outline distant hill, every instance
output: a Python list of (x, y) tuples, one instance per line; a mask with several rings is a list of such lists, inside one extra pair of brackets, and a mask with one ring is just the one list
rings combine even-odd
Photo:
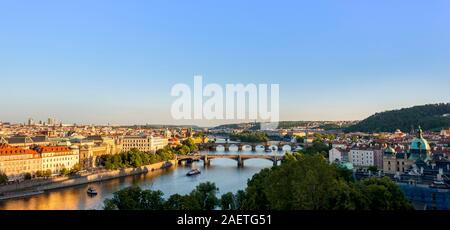
[[(326, 130), (334, 130), (341, 129), (345, 128), (355, 123), (351, 121), (344, 122), (324, 121), (281, 121), (277, 124), (279, 129), (289, 129), (299, 127), (320, 128)], [(255, 123), (249, 123), (231, 124), (221, 125), (213, 128), (216, 129), (239, 129), (256, 130), (260, 130), (261, 126), (260, 121)]]
[(399, 110), (395, 110), (377, 113), (344, 130), (348, 132), (393, 132), (397, 129), (408, 132), (414, 127), (421, 126), (423, 130), (436, 131), (450, 127), (450, 103), (441, 103), (439, 104), (431, 104), (419, 106), (415, 106), (410, 108), (404, 108)]

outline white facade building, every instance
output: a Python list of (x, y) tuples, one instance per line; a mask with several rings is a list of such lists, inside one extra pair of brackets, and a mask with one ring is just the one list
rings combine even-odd
[(329, 161), (330, 163), (339, 162), (347, 161), (348, 159), (348, 153), (346, 150), (339, 148), (331, 148), (333, 149), (329, 150)]
[(356, 149), (351, 149), (349, 152), (349, 162), (358, 167), (366, 167), (375, 166), (381, 169), (383, 168), (383, 155), (381, 150), (373, 149), (362, 149), (354, 148)]
[(168, 145), (168, 138), (149, 136), (125, 136), (122, 140), (122, 151), (129, 151), (132, 149), (138, 149), (139, 151), (146, 152), (155, 152), (158, 150), (163, 148)]

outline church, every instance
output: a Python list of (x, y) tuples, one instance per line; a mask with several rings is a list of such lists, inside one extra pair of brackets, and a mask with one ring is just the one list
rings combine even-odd
[(413, 165), (417, 163), (421, 164), (430, 162), (432, 160), (431, 153), (431, 148), (427, 140), (423, 136), (423, 132), (420, 126), (419, 126), (416, 137), (411, 141), (408, 151), (402, 153), (398, 153), (393, 147), (389, 146), (384, 150), (383, 163), (383, 170), (385, 173), (398, 174), (396, 173), (402, 174), (406, 173)]

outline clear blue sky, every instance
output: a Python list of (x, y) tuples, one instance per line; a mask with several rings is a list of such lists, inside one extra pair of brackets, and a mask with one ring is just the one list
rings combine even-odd
[(142, 123), (177, 123), (170, 118), (170, 106), (174, 98), (170, 97), (170, 89), (176, 83), (192, 83), (194, 74), (202, 74), (208, 83), (279, 83), (281, 90), (281, 119), (286, 120), (341, 120), (362, 119), (374, 112), (420, 104), (450, 101), (450, 0), (437, 0), (317, 1), (208, 0), (120, 1), (107, 0), (47, 1), (0, 0), (0, 121), (24, 122), (29, 117), (39, 120), (54, 117), (66, 122), (127, 124)]

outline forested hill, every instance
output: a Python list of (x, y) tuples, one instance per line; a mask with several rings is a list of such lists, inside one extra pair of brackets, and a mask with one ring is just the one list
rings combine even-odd
[(362, 121), (356, 124), (351, 126), (346, 129), (347, 132), (393, 132), (397, 129), (407, 132), (410, 131), (413, 126), (416, 127), (419, 125), (425, 130), (437, 131), (443, 128), (450, 128), (450, 103), (441, 103), (439, 104), (431, 104), (406, 108), (378, 113), (377, 113)]

